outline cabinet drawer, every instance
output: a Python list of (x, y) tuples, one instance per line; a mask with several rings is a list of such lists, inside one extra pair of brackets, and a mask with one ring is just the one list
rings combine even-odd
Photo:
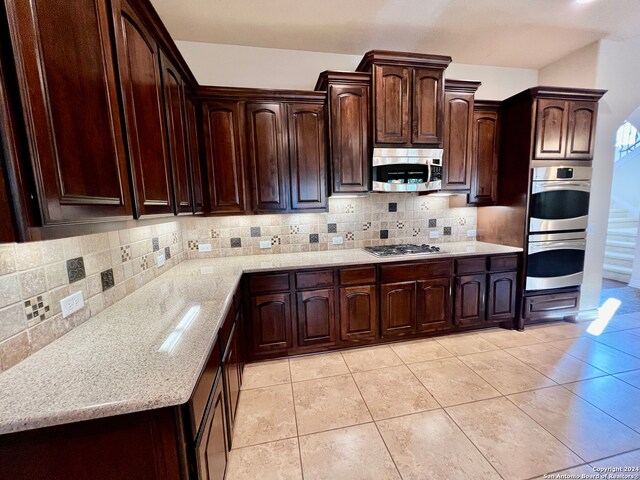
[(334, 275), (333, 270), (322, 270), (318, 271), (313, 271), (297, 272), (295, 275), (295, 282), (297, 290), (298, 289), (319, 288), (324, 287), (333, 286), (334, 282)]
[(221, 356), (219, 338), (217, 339), (208, 360), (192, 394), (188, 407), (192, 432), (194, 439), (197, 434), (204, 416), (205, 411), (221, 362)]
[(289, 290), (290, 286), (289, 281), (289, 273), (278, 273), (280, 274), (256, 275), (251, 276), (249, 280), (249, 289), (251, 294), (273, 292)]
[(376, 282), (376, 271), (375, 267), (360, 267), (356, 268), (340, 269), (340, 285), (346, 285), (371, 284)]
[(489, 271), (516, 270), (518, 266), (518, 255), (509, 255), (506, 256), (489, 257), (488, 261), (489, 263)]
[(557, 318), (559, 319), (577, 312), (578, 308), (579, 292), (572, 292), (525, 297), (524, 306), (524, 317), (531, 320), (542, 319), (552, 319)]
[(479, 257), (475, 258), (455, 259), (455, 274), (467, 274), (485, 272), (487, 269), (487, 257)]
[(414, 281), (424, 279), (443, 277), (447, 277), (451, 275), (451, 260), (444, 260), (442, 261), (425, 262), (417, 263), (419, 262), (396, 265), (383, 265), (380, 269), (380, 283), (390, 283)]

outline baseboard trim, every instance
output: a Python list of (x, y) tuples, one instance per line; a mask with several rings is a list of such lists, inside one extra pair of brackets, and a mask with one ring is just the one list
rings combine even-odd
[(582, 321), (590, 321), (595, 320), (599, 318), (599, 312), (597, 308), (594, 309), (584, 310), (579, 311), (577, 318), (577, 321), (581, 322)]
[(633, 288), (640, 289), (640, 279), (633, 278), (629, 281), (628, 286)]

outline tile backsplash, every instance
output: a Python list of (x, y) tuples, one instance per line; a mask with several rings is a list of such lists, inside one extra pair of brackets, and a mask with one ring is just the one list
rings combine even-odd
[[(66, 239), (19, 244), (0, 244), (0, 371), (6, 370), (148, 282), (184, 259), (182, 231), (178, 220), (167, 223)], [(82, 291), (85, 304), (83, 308), (66, 318), (62, 318), (60, 300), (77, 291)], [(161, 248), (167, 259), (165, 266), (158, 268), (155, 260)]]

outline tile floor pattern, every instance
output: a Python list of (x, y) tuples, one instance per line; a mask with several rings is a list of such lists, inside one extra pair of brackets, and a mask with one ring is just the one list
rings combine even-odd
[(594, 467), (640, 466), (640, 312), (615, 316), (598, 336), (589, 332), (590, 323), (558, 323), (527, 328), (524, 333), (500, 329), (251, 364), (246, 367), (227, 475), (228, 480), (269, 479), (339, 480), (378, 479), (501, 479), (509, 480), (543, 478), (544, 473), (594, 474)]

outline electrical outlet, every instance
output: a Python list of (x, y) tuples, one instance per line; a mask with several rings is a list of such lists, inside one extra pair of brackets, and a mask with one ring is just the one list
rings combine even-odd
[(65, 318), (68, 316), (84, 307), (84, 301), (82, 291), (78, 291), (62, 299), (60, 302), (63, 318)]
[(475, 229), (469, 229), (467, 232), (467, 237), (471, 238), (475, 238), (477, 233)]
[(272, 246), (272, 244), (270, 240), (261, 240), (259, 245), (261, 249), (270, 249)]
[(437, 231), (430, 231), (429, 234), (429, 238), (436, 239), (434, 238), (439, 238), (439, 232)]
[(165, 255), (160, 255), (156, 257), (156, 264), (158, 268), (159, 268), (165, 265), (166, 260)]
[(332, 240), (332, 244), (337, 245), (343, 244), (343, 237), (341, 236), (337, 236), (339, 237), (333, 237)]
[(209, 243), (200, 243), (198, 246), (199, 252), (211, 252), (212, 250), (212, 245)]

